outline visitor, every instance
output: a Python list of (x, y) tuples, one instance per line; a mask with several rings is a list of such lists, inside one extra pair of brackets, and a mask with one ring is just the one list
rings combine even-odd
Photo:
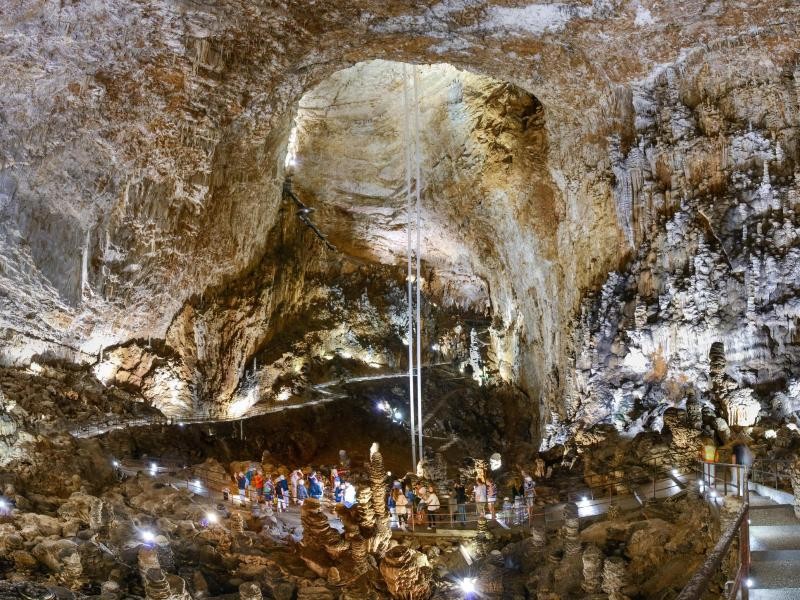
[(333, 490), (334, 494), (336, 489), (340, 483), (339, 475), (337, 469), (333, 467), (330, 474), (331, 490)]
[(308, 495), (312, 498), (322, 501), (323, 491), (323, 487), (321, 482), (313, 473), (309, 480)]
[(258, 470), (253, 477), (252, 481), (254, 492), (255, 490), (256, 501), (260, 503), (263, 499), (264, 478), (261, 470)]
[(407, 513), (409, 517), (412, 521), (415, 517), (416, 508), (418, 504), (418, 499), (415, 495), (412, 487), (410, 483), (406, 486), (405, 495), (407, 502)]
[(703, 467), (704, 481), (706, 486), (716, 488), (715, 473), (715, 464), (719, 459), (719, 452), (713, 440), (709, 438), (704, 438), (701, 442), (701, 458), (703, 462)]
[(266, 505), (267, 504), (272, 506), (274, 501), (274, 484), (271, 477), (267, 477), (264, 482), (263, 492)]
[(515, 514), (514, 521), (514, 525), (522, 525), (525, 521), (525, 510), (524, 497), (521, 495), (517, 495), (514, 500), (514, 510)]
[(492, 478), (490, 476), (486, 481), (486, 489), (488, 509), (489, 509), (492, 519), (496, 519), (496, 511), (495, 507), (497, 498), (497, 487)]
[(246, 494), (247, 484), (247, 480), (243, 472), (238, 472), (234, 479), (237, 485), (239, 493), (240, 501), (244, 503)]
[(509, 497), (507, 495), (504, 499), (502, 509), (502, 518), (504, 525), (508, 526), (512, 523), (513, 515), (513, 505)]
[(278, 500), (278, 506), (279, 512), (284, 512), (288, 510), (289, 502), (289, 487), (284, 475), (279, 475), (276, 485), (276, 493)]
[(350, 508), (357, 502), (356, 497), (356, 488), (348, 481), (345, 482), (344, 497), (344, 503), (345, 507)]
[(255, 466), (251, 463), (248, 467), (245, 473), (245, 476), (247, 480), (248, 488), (251, 487), (252, 483), (256, 470)]
[(474, 487), (474, 498), (476, 505), (476, 511), (479, 518), (485, 517), (485, 513), (487, 498), (487, 487), (483, 479), (478, 478)]
[(436, 526), (436, 522), (437, 512), (440, 507), (440, 501), (432, 488), (425, 499), (426, 508), (428, 519), (428, 529), (434, 529)]
[(303, 505), (305, 500), (308, 496), (308, 492), (305, 485), (305, 480), (301, 479), (297, 482), (296, 495), (296, 503), (301, 506)]
[(461, 524), (462, 527), (465, 527), (466, 521), (466, 505), (467, 499), (466, 490), (464, 484), (459, 481), (454, 485), (454, 495), (457, 509), (456, 512), (456, 521)]
[(536, 493), (535, 492), (535, 483), (530, 475), (525, 475), (523, 483), (523, 491), (526, 505), (530, 511), (533, 507)]
[(300, 469), (296, 469), (290, 474), (291, 486), (292, 498), (294, 503), (297, 504), (298, 502), (298, 491), (297, 489), (298, 483), (303, 477), (303, 473)]
[(396, 513), (399, 527), (404, 530), (407, 530), (408, 516), (408, 499), (403, 493), (401, 488), (394, 488), (392, 491), (396, 508)]
[(739, 439), (733, 446), (732, 451), (734, 464), (739, 466), (732, 467), (732, 483), (736, 489), (737, 495), (742, 496), (744, 492), (744, 488), (747, 484), (748, 477), (747, 475), (749, 467), (753, 465), (753, 453), (743, 439)]
[(392, 489), (388, 495), (387, 502), (387, 506), (389, 511), (390, 517), (390, 527), (395, 529), (398, 525), (397, 514), (396, 490)]
[(342, 503), (344, 498), (345, 483), (337, 478), (337, 483), (333, 491), (334, 495), (334, 502), (337, 504)]

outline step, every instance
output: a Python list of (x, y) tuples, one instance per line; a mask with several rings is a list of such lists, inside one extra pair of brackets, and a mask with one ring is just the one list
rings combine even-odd
[(800, 600), (800, 588), (776, 588), (774, 589), (751, 589), (749, 592), (749, 600)]
[(754, 506), (751, 502), (750, 519), (751, 526), (755, 526), (800, 525), (800, 522), (795, 515), (793, 507), (789, 505), (781, 505), (775, 504), (763, 506)]
[[(752, 580), (752, 590), (763, 589), (796, 588), (800, 591), (800, 563), (793, 561), (774, 560), (774, 561), (752, 561), (749, 578)], [(799, 598), (800, 596), (790, 596)]]
[(800, 549), (800, 524), (795, 524), (791, 525), (752, 525), (750, 528), (750, 547), (752, 551), (795, 550)]
[(775, 550), (755, 551), (751, 550), (751, 558), (752, 562), (768, 562), (773, 561), (796, 562), (800, 568), (800, 549), (787, 549), (785, 550)]
[(749, 497), (750, 505), (752, 509), (765, 508), (780, 507), (791, 506), (787, 505), (778, 504), (772, 499), (766, 496), (762, 496), (755, 493), (751, 491)]

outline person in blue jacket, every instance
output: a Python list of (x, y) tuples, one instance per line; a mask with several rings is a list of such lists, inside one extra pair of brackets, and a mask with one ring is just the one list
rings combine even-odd
[(309, 482), (308, 495), (311, 497), (321, 501), (323, 494), (323, 487), (319, 479), (315, 475), (311, 475)]
[(305, 500), (308, 496), (308, 492), (305, 485), (305, 480), (299, 480), (297, 487), (297, 500), (299, 505), (302, 506)]

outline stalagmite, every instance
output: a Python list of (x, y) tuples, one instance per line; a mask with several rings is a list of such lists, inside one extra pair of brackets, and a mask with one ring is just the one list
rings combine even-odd
[(477, 524), (476, 545), (476, 552), (477, 556), (482, 557), (487, 555), (489, 550), (488, 523), (484, 516), (479, 516)]
[(562, 535), (564, 542), (565, 557), (570, 558), (577, 556), (581, 551), (579, 510), (577, 505), (573, 503), (569, 503), (564, 506), (564, 524), (562, 528)]
[(244, 582), (239, 587), (239, 596), (240, 600), (262, 600), (263, 596), (262, 591), (259, 585), (253, 582)]
[(380, 571), (393, 598), (400, 600), (424, 600), (431, 595), (431, 580), (433, 571), (425, 555), (405, 546), (398, 545), (387, 552), (380, 564)]
[(152, 569), (159, 569), (161, 568), (156, 550), (153, 547), (141, 546), (138, 552), (138, 566), (141, 579), (143, 583), (146, 583), (148, 571)]
[(702, 430), (702, 406), (697, 399), (694, 389), (690, 388), (687, 393), (686, 402), (687, 424), (689, 427), (697, 431)]
[(230, 529), (233, 534), (238, 535), (244, 535), (244, 519), (242, 514), (238, 512), (234, 512), (230, 518)]
[[(303, 528), (303, 548), (312, 551), (324, 551), (331, 559), (336, 559), (348, 548), (348, 544), (340, 533), (331, 526), (327, 516), (323, 511), (319, 501), (313, 498), (308, 498), (304, 503), (301, 509), (301, 521)], [(314, 560), (314, 556), (308, 556), (309, 559)], [(302, 552), (301, 557), (307, 554)]]
[(172, 600), (172, 593), (169, 584), (163, 571), (159, 568), (152, 568), (147, 570), (145, 581), (145, 588), (147, 600)]
[(604, 564), (602, 590), (608, 595), (609, 600), (628, 600), (628, 596), (625, 595), (623, 591), (628, 584), (627, 564), (625, 560), (621, 557), (614, 556), (606, 559)]
[(582, 556), (584, 583), (583, 581), (582, 588), (586, 593), (593, 594), (600, 591), (603, 572), (603, 554), (596, 545), (592, 544), (587, 547)]

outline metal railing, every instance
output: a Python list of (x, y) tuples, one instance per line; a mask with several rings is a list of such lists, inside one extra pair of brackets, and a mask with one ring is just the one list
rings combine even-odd
[(750, 469), (752, 481), (782, 491), (792, 491), (791, 478), (791, 469), (794, 461), (781, 459), (777, 460), (759, 459), (754, 461)]
[(749, 504), (746, 500), (733, 521), (724, 532), (702, 566), (698, 569), (679, 595), (677, 600), (700, 600), (705, 596), (712, 581), (716, 577), (729, 554), (733, 542), (738, 539), (738, 564), (734, 580), (726, 582), (725, 591), (723, 597), (729, 600), (735, 599), (741, 593), (740, 600), (748, 600), (749, 592), (746, 582), (749, 574), (750, 562), (749, 535)]

